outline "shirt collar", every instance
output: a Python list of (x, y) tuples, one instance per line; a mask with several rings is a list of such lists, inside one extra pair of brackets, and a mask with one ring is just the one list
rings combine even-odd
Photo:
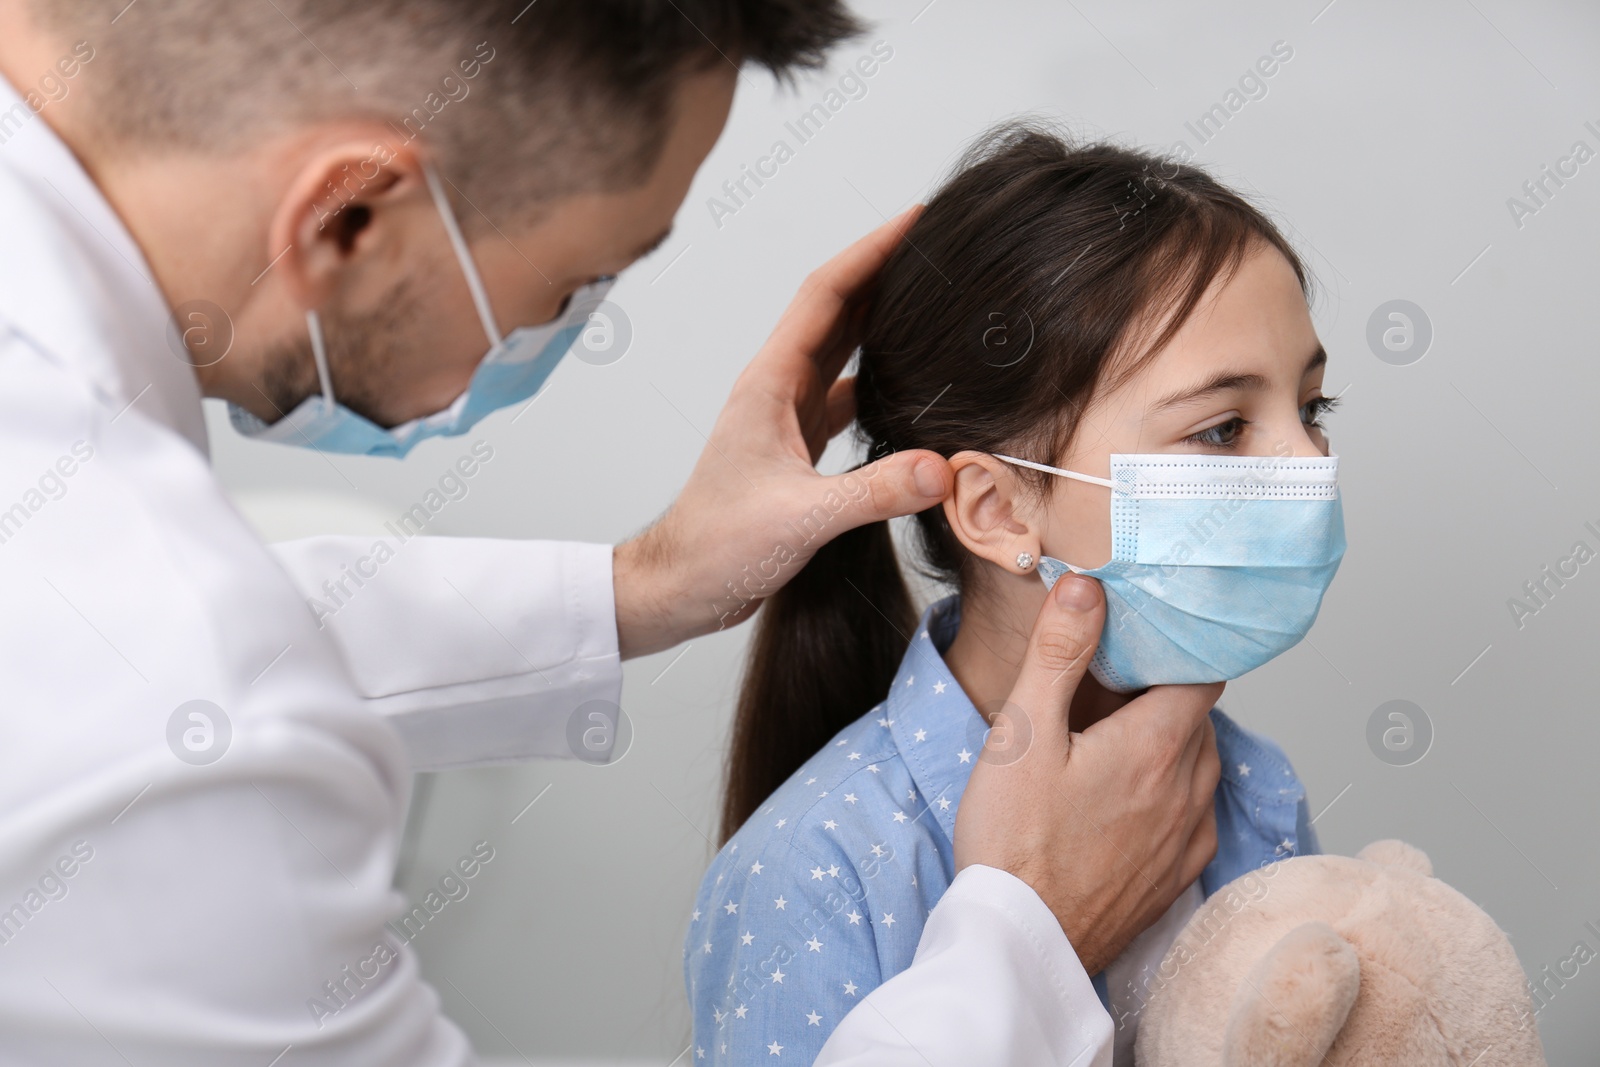
[(182, 435), (205, 455), (207, 438), (198, 380), (192, 367), (175, 350), (170, 311), (137, 242), (65, 142), (7, 80), (0, 78), (0, 230), (7, 238), (0, 246), (0, 324), (84, 377), (118, 416), (130, 407)]
[[(958, 805), (983, 746), (988, 725), (954, 677), (943, 657), (960, 628), (960, 596), (953, 595), (931, 605), (922, 616), (887, 697), (884, 714), (893, 739), (927, 807), (919, 816), (939, 826), (952, 842)], [(1306, 793), (1278, 746), (1243, 729), (1216, 708), (1211, 713), (1222, 767), (1221, 788), (1252, 798), (1263, 813), (1283, 813), (1272, 826), (1288, 820), (1287, 826), (1293, 829), (1296, 804)]]
[(943, 658), (960, 626), (960, 597), (952, 595), (930, 606), (923, 615), (888, 694), (885, 712), (893, 738), (927, 807), (920, 815), (940, 827), (952, 843), (957, 807), (983, 745), (987, 724), (954, 677)]

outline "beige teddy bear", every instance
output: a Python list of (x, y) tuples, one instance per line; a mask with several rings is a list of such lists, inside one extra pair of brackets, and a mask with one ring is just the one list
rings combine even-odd
[(1148, 983), (1135, 1047), (1138, 1067), (1365, 1067), (1369, 1065), (1515, 1067), (1545, 1064), (1521, 967), (1504, 932), (1469, 899), (1434, 877), (1426, 854), (1397, 840), (1371, 843), (1355, 858), (1319, 855), (1289, 858), (1241, 877), (1213, 895), (1191, 918)]

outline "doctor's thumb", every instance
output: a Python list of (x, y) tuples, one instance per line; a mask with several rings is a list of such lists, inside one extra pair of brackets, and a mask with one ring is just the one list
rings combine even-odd
[(934, 451), (910, 450), (895, 453), (875, 462), (827, 479), (830, 490), (838, 493), (848, 504), (839, 515), (850, 528), (918, 513), (941, 503), (950, 492), (955, 480), (948, 461)]
[(1058, 580), (1047, 597), (1033, 629), (1023, 663), (1008, 702), (1027, 725), (1034, 741), (1055, 741), (1064, 745), (1068, 738), (1068, 714), (1072, 699), (1097, 648), (1105, 614), (1104, 598), (1098, 580), (1069, 573)]

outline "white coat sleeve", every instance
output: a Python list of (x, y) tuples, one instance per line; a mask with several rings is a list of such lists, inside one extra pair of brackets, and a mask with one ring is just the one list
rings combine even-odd
[[(538, 757), (575, 756), (571, 737), (604, 739), (605, 731), (585, 733), (595, 709), (614, 718), (621, 686), (610, 545), (433, 536), (371, 538), (323, 536), (275, 544), (274, 552), (339, 650), (363, 698), (399, 730), (414, 769), (432, 770)], [(588, 751), (583, 756), (603, 759), (605, 754)]]
[(962, 869), (929, 916), (911, 966), (875, 990), (846, 1016), (821, 1051), (815, 1067), (954, 1067), (979, 1063), (1001, 1067), (1054, 1063), (1066, 1067), (1112, 1067), (1113, 1026), (1076, 954), (1051, 911), (1026, 883), (999, 869), (975, 865)]

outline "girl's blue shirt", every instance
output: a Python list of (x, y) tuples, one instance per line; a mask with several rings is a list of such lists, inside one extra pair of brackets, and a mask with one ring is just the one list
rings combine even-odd
[[(988, 728), (941, 658), (959, 628), (959, 597), (948, 597), (926, 611), (885, 701), (839, 733), (773, 794), (718, 853), (703, 879), (686, 936), (685, 973), (694, 1019), (689, 1063), (812, 1062), (842, 1017), (873, 989), (910, 965), (928, 915), (954, 877), (953, 834), (960, 800)], [(1215, 799), (1219, 850), (1199, 880), (1207, 897), (1240, 875), (1282, 858), (1320, 851), (1309, 821), (1304, 788), (1278, 745), (1211, 710), (1222, 771)], [(1104, 984), (1096, 975), (1096, 989), (1106, 1001)]]

